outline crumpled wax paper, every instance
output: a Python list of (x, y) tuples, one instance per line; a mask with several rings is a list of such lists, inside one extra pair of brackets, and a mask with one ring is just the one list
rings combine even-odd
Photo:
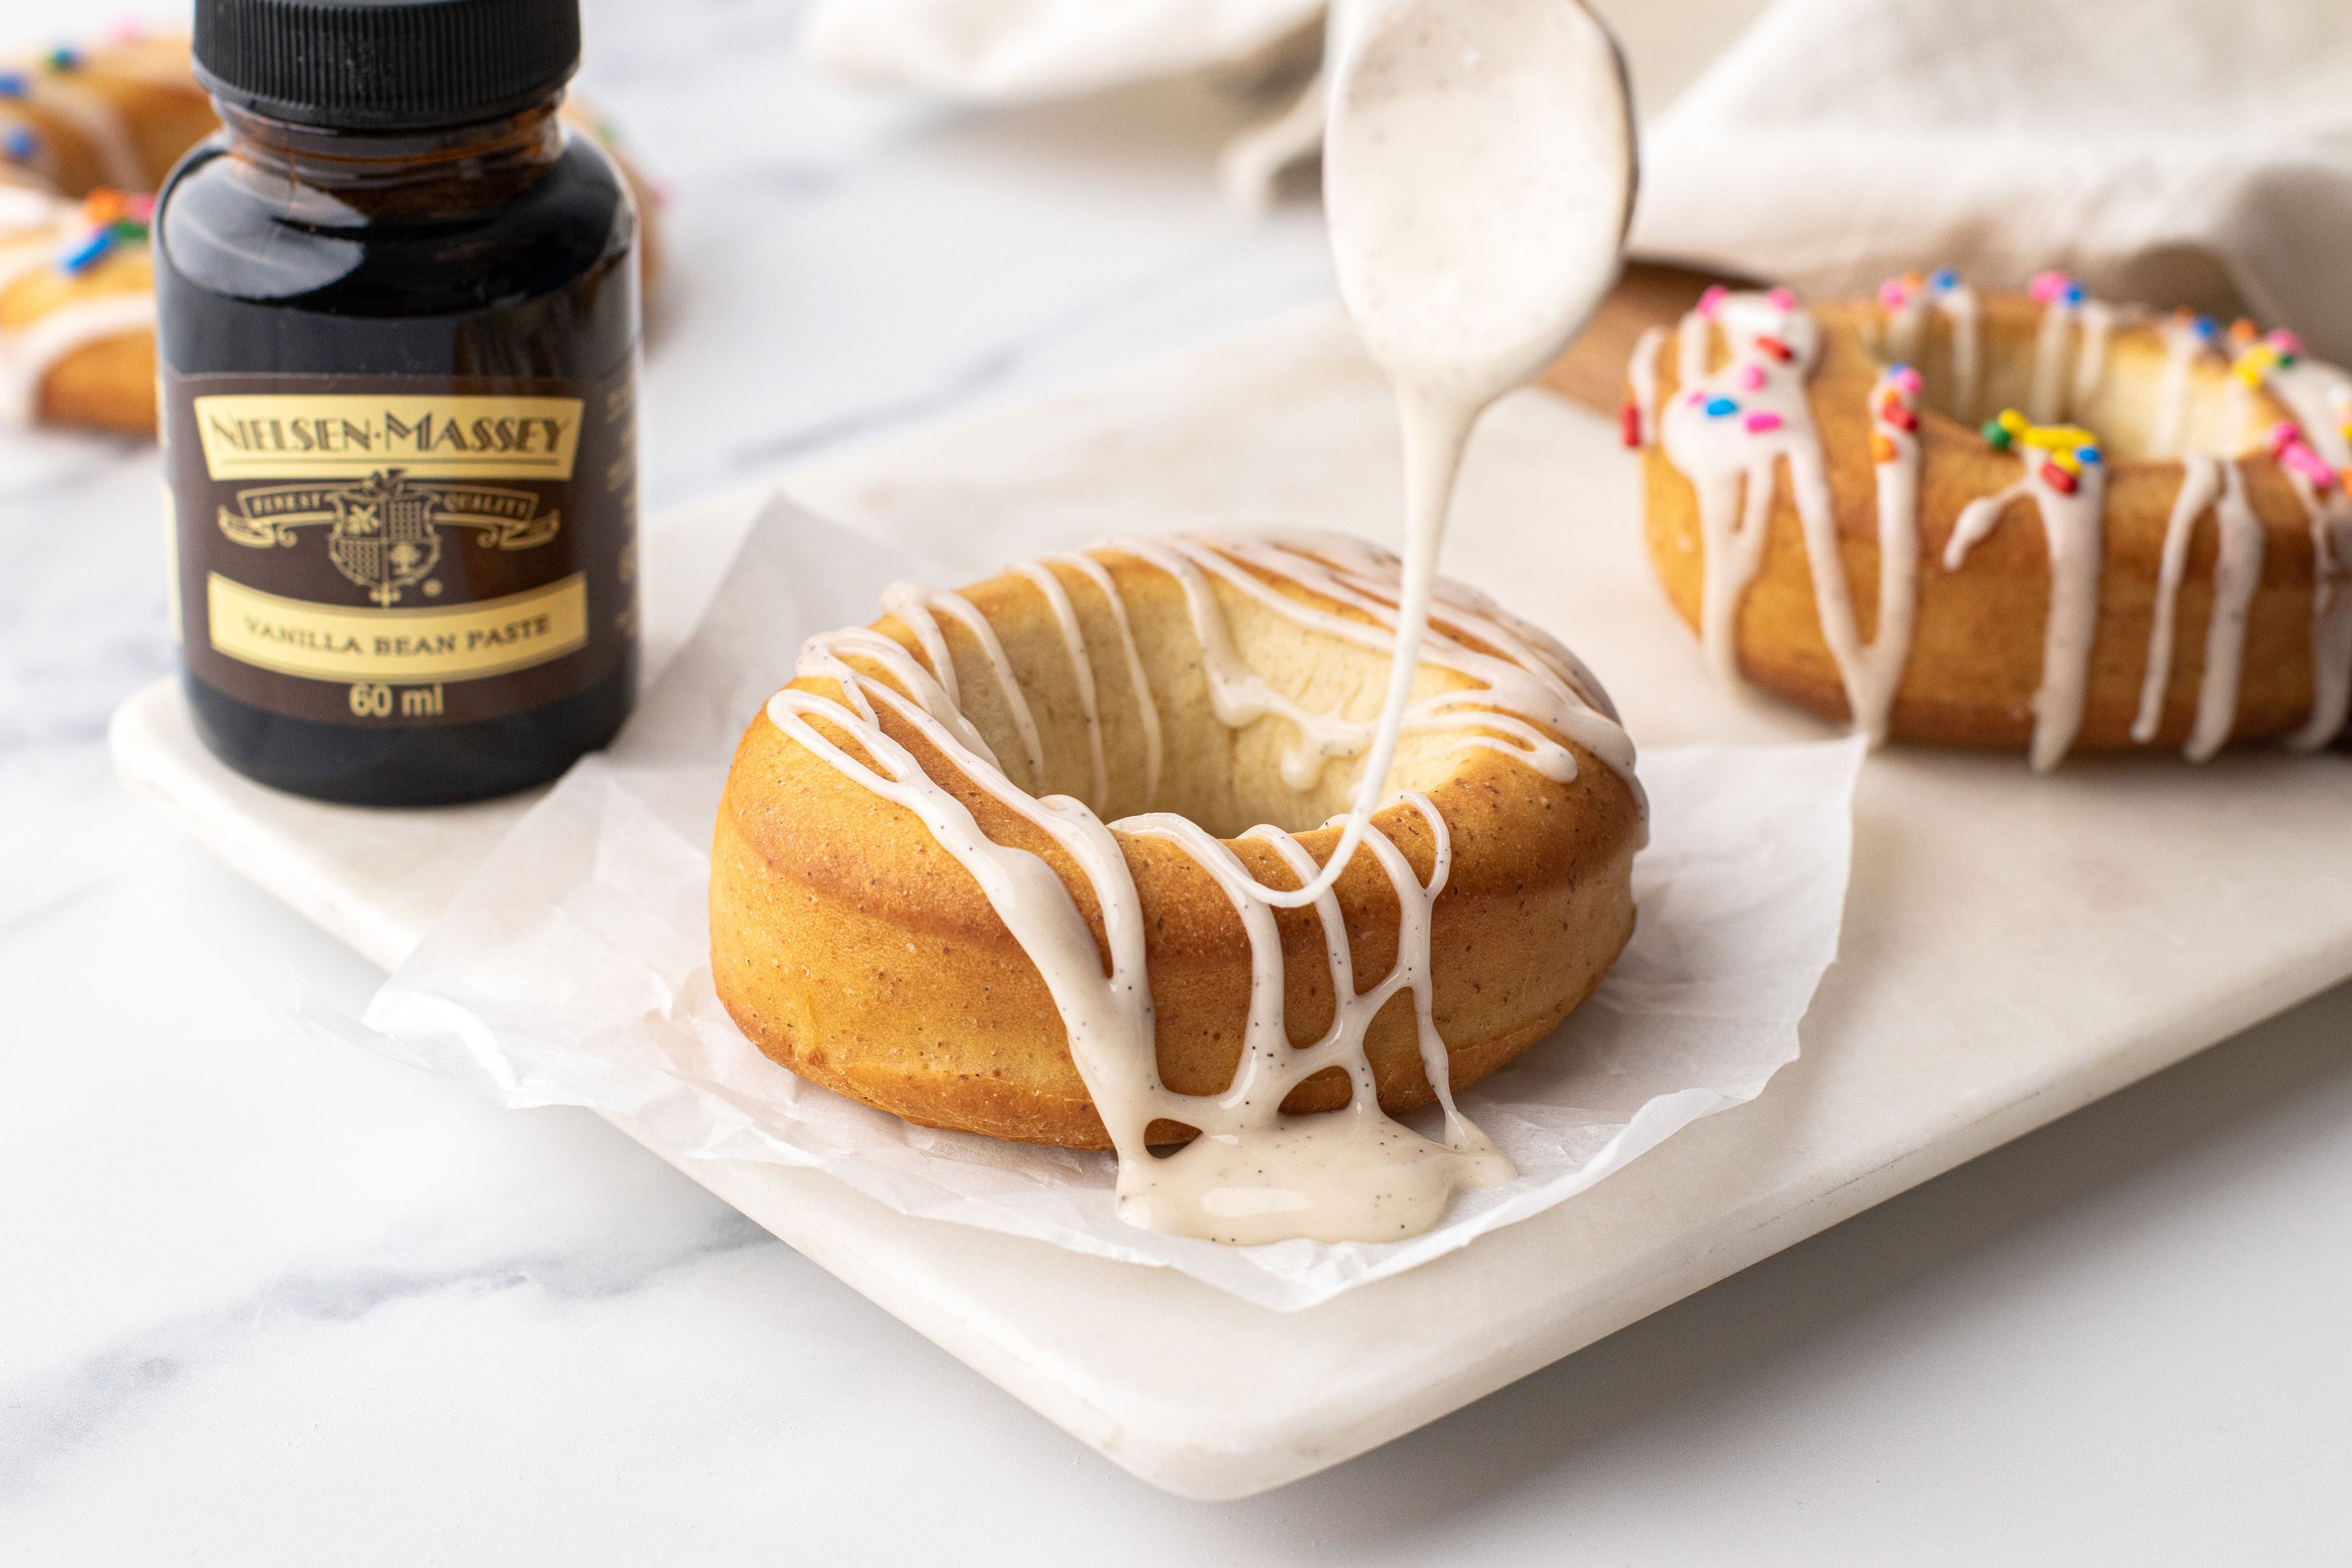
[(815, 1166), (903, 1213), (1029, 1237), (1097, 1256), (1171, 1268), (1269, 1309), (1296, 1310), (1427, 1261), (1580, 1193), (1699, 1118), (1751, 1100), (1799, 1050), (1798, 1025), (1836, 950), (1847, 879), (1859, 742), (1657, 750), (1639, 763), (1653, 807), (1653, 842), (1636, 859), (1637, 932), (1601, 987), (1554, 1036), (1461, 1096), (1461, 1106), (1514, 1161), (1521, 1175), (1504, 1188), (1461, 1194), (1437, 1229), (1406, 1242), (1328, 1245), (1297, 1240), (1242, 1249), (1141, 1231), (1115, 1218), (1111, 1154), (1039, 1148), (918, 1127), (806, 1083), (766, 1058), (737, 1030), (715, 995), (707, 946), (708, 842), (726, 770), (741, 730), (789, 673), (805, 635), (872, 619), (880, 589), (921, 563), (778, 500), (760, 519), (696, 635), (653, 687), (615, 746), (583, 761), (525, 817), (347, 1034), (386, 1054), (471, 1087), (509, 1107), (573, 1104), (618, 1113), (673, 1154)]

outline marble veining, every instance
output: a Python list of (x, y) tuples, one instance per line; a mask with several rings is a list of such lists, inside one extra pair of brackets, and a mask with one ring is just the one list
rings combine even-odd
[[(0, 1031), (0, 1191), (49, 1194), (39, 1219), (0, 1222), (0, 1543), (11, 1509), (36, 1514), (103, 1477), (146, 1429), (205, 1403), (304, 1324), (363, 1359), (396, 1310), (505, 1297), (568, 1321), (630, 1311), (665, 1281), (730, 1254), (781, 1250), (753, 1226), (587, 1121), (517, 1176), (505, 1150), (516, 1122), (395, 1068), (396, 1105), (352, 1116), (350, 1083), (380, 1082), (383, 1068), (300, 1034), (287, 1015), (289, 966), (342, 973), (341, 1005), (355, 1012), (370, 973), (195, 854), (110, 782), (102, 741), (114, 704), (174, 667), (163, 608), (158, 461), (148, 445), (40, 431), (0, 437), (0, 983), (33, 1001), (34, 1028)], [(644, 432), (647, 513), (771, 474), (790, 461), (976, 405), (1071, 384), (1328, 295), (1328, 263), (1311, 207), (1251, 222), (1229, 212), (1213, 185), (1214, 150), (1257, 106), (1211, 84), (1171, 84), (1118, 102), (985, 117), (848, 90), (810, 75), (791, 52), (798, 6), (590, 0), (584, 79), (669, 192), (670, 284), (649, 306)], [(118, 5), (0, 0), (0, 41), (103, 29)], [(660, 1226), (613, 1211), (610, 1176), (562, 1194), (550, 1174), (612, 1159), (660, 1189)], [(341, 1179), (379, 1199), (310, 1203), (301, 1189)], [(483, 1212), (483, 1183), (534, 1194), (520, 1208)]]
[(356, 1262), (338, 1272), (298, 1273), (272, 1278), (246, 1298), (143, 1329), (134, 1336), (49, 1374), (14, 1385), (0, 1406), (0, 1509), (37, 1490), (44, 1479), (120, 1422), (135, 1420), (142, 1404), (194, 1375), (235, 1363), (254, 1339), (300, 1324), (358, 1325), (376, 1312), (426, 1297), (529, 1290), (550, 1305), (593, 1303), (641, 1291), (666, 1276), (742, 1248), (774, 1245), (768, 1234), (739, 1214), (721, 1208), (709, 1215), (709, 1224), (642, 1252), (614, 1249), (505, 1255), (467, 1266), (403, 1269)]
[[(2342, 1258), (2347, 1091), (2343, 995), (2233, 1064), (2222, 1053), (2015, 1148), (1787, 1255), (1332, 1477), (1223, 1510), (1174, 1502), (1131, 1482), (597, 1121), (568, 1112), (496, 1112), (440, 1082), (300, 1033), (289, 1014), (298, 987), (356, 1013), (377, 973), (208, 858), (112, 783), (101, 740), (113, 704), (170, 668), (154, 457), (121, 441), (53, 434), (0, 438), (0, 1562), (84, 1563), (953, 1560), (1013, 1540), (1026, 1561), (1198, 1562), (1737, 1560), (1758, 1538), (1845, 1514), (1883, 1543), (1965, 1490), (1996, 1505), (1944, 1519), (1960, 1557), (2180, 1552), (2280, 1560), (2351, 1525), (2340, 1494), (2289, 1496), (2277, 1477), (2344, 1450), (2342, 1357), (2295, 1360), (2326, 1340), (2285, 1303), (2329, 1310), (2311, 1262)], [(1215, 151), (1263, 106), (1196, 83), (991, 116), (855, 93), (804, 72), (790, 53), (798, 5), (728, 0), (589, 0), (586, 78), (673, 193), (674, 289), (655, 308), (646, 383), (648, 516), (839, 443), (1087, 379), (1328, 295), (1328, 258), (1310, 206), (1239, 218), (1213, 185)], [(2056, 1463), (2045, 1496), (2020, 1432), (2084, 1436), (2080, 1409), (2141, 1505), (2068, 1511), (2099, 1483)], [(36, 44), (110, 26), (121, 0), (0, 0), (0, 40)], [(2268, 1499), (2203, 1534), (2181, 1525), (2186, 1498)], [(913, 1466), (931, 1487), (919, 1506), (877, 1506), (877, 1474)], [(2231, 1334), (2190, 1294), (2231, 1258)], [(2170, 1421), (2147, 1418), (2147, 1364), (2172, 1364)], [(1620, 5), (1628, 27), (1688, 33), (1705, 23)], [(133, 0), (151, 20), (184, 18), (179, 0)], [(2163, 1169), (2117, 1175), (2114, 1150)], [(2033, 1215), (2021, 1237), (1986, 1215)]]

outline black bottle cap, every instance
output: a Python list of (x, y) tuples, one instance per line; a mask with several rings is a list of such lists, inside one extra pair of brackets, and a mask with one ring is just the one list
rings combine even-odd
[(220, 100), (266, 116), (311, 126), (356, 131), (424, 130), (487, 121), (520, 111), (560, 88), (577, 68), (581, 51), (578, 0), (196, 0), (193, 55), (196, 77)]

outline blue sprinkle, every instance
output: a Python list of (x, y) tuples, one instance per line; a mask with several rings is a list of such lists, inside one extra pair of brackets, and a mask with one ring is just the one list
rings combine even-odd
[(58, 258), (58, 268), (69, 275), (78, 275), (88, 270), (111, 248), (113, 238), (109, 230), (100, 227), (64, 252)]
[(2101, 451), (2096, 446), (2084, 445), (2075, 448), (2074, 455), (2081, 463), (2093, 465), (2099, 464), (2103, 460)]
[(12, 160), (29, 160), (38, 150), (39, 139), (31, 129), (22, 126), (11, 126), (0, 140), (0, 153)]
[(26, 77), (20, 72), (13, 70), (0, 71), (0, 98), (16, 99), (26, 97), (29, 90), (29, 85)]
[(63, 73), (74, 70), (80, 63), (79, 52), (68, 46), (59, 46), (49, 51), (45, 58), (45, 62), (52, 71)]
[(1938, 291), (1948, 291), (1959, 283), (1959, 276), (1955, 268), (1946, 267), (1936, 271), (1930, 278), (1930, 286)]
[(2216, 336), (2219, 331), (2219, 324), (2211, 316), (2199, 315), (2193, 319), (2192, 329), (2199, 338), (2209, 340)]
[(1708, 400), (1704, 406), (1704, 411), (1708, 416), (1718, 417), (1727, 416), (1737, 412), (1739, 405), (1731, 398), (1719, 396)]
[(2084, 289), (2079, 283), (2068, 285), (2064, 297), (2067, 303), (2071, 305), (2078, 305), (2084, 302), (2085, 296)]

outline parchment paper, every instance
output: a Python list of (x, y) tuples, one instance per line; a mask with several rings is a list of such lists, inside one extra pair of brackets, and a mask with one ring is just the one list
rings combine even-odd
[(1799, 1050), (1798, 1024), (1836, 949), (1848, 870), (1859, 742), (1659, 750), (1639, 763), (1653, 806), (1653, 842), (1636, 861), (1637, 933), (1595, 997), (1516, 1064), (1462, 1094), (1462, 1107), (1517, 1163), (1521, 1177), (1502, 1189), (1461, 1195), (1437, 1230), (1403, 1243), (1230, 1247), (1134, 1230), (1113, 1215), (1111, 1155), (1042, 1149), (919, 1128), (805, 1083), (763, 1057), (736, 1029), (715, 997), (708, 956), (708, 841), (727, 765), (742, 728), (788, 675), (805, 635), (872, 619), (878, 593), (891, 579), (933, 575), (904, 552), (827, 523), (779, 499), (757, 523), (696, 636), (662, 675), (614, 748), (578, 764), (504, 842), (358, 1022), (320, 1019), (339, 1033), (516, 1107), (582, 1104), (622, 1114), (675, 1154), (815, 1166), (903, 1213), (1022, 1235), (1103, 1257), (1172, 1268), (1265, 1307), (1292, 1310), (1418, 1265), (1572, 1196), (1701, 1117), (1750, 1100)]

